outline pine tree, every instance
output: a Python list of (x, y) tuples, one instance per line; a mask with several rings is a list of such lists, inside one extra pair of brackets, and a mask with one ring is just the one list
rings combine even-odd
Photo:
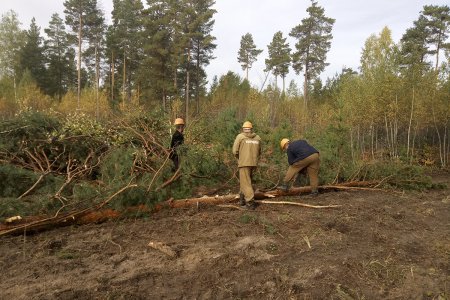
[(407, 29), (405, 33), (402, 37), (400, 41), (400, 59), (403, 66), (407, 68), (407, 71), (412, 70), (419, 68), (419, 70), (424, 69), (430, 65), (425, 59), (428, 52), (427, 38), (428, 34), (428, 30), (426, 26), (426, 19), (421, 15), (418, 20), (414, 21), (414, 26)]
[(145, 60), (141, 75), (147, 74), (147, 82), (152, 81), (148, 85), (148, 92), (158, 99), (162, 99), (162, 105), (165, 109), (167, 99), (184, 98), (185, 118), (189, 117), (190, 98), (195, 98), (198, 112), (200, 93), (204, 93), (206, 73), (203, 68), (207, 65), (212, 58), (212, 50), (217, 46), (213, 43), (215, 39), (211, 34), (213, 23), (212, 17), (215, 12), (211, 7), (215, 2), (211, 0), (198, 0), (194, 1), (188, 0), (178, 1), (172, 0), (164, 1), (148, 1), (149, 7), (144, 10), (145, 33), (146, 41), (144, 50)]
[(91, 25), (90, 29), (87, 35), (89, 44), (89, 46), (86, 50), (85, 55), (85, 59), (89, 72), (94, 74), (95, 89), (96, 99), (96, 118), (98, 119), (100, 114), (99, 109), (99, 96), (100, 74), (100, 68), (101, 58), (103, 57), (105, 36), (106, 26), (104, 17), (102, 11), (97, 8), (92, 18)]
[(288, 43), (286, 42), (286, 38), (283, 38), (282, 32), (279, 31), (274, 34), (272, 41), (268, 46), (269, 58), (265, 60), (266, 66), (266, 71), (271, 71), (275, 76), (275, 84), (277, 84), (277, 76), (281, 76), (283, 80), (283, 86), (282, 90), (284, 95), (285, 89), (285, 77), (289, 72), (289, 68), (291, 60), (290, 52), (291, 50)]
[(49, 27), (44, 29), (47, 36), (47, 38), (44, 43), (45, 47), (45, 51), (46, 61), (48, 65), (47, 70), (47, 84), (45, 89), (46, 93), (52, 96), (56, 96), (60, 100), (70, 87), (74, 87), (76, 84), (76, 77), (75, 54), (70, 45), (63, 21), (57, 13), (53, 14), (49, 23)]
[(81, 63), (83, 58), (83, 42), (89, 38), (92, 27), (98, 20), (98, 15), (97, 0), (65, 0), (64, 4), (66, 17), (66, 24), (70, 26), (75, 34), (77, 45), (77, 55), (78, 53), (77, 62), (78, 77), (77, 92), (77, 109), (80, 109), (80, 100), (82, 80), (81, 76), (82, 72), (82, 67)]
[(35, 17), (31, 21), (30, 27), (26, 34), (26, 42), (24, 46), (20, 52), (20, 68), (22, 73), (28, 70), (33, 79), (36, 81), (38, 87), (44, 90), (47, 84), (46, 79), (45, 56), (44, 57), (43, 39), (40, 35), (40, 27), (36, 26)]
[(147, 80), (142, 80), (143, 88), (149, 97), (155, 99), (161, 99), (162, 109), (166, 109), (168, 99), (172, 99), (176, 97), (178, 88), (174, 74), (176, 75), (178, 59), (179, 55), (175, 55), (175, 44), (177, 39), (175, 23), (177, 14), (179, 9), (175, 7), (176, 2), (172, 1), (148, 1), (149, 7), (143, 11), (144, 31), (144, 35), (146, 42), (144, 45), (144, 60), (139, 73), (140, 77)]
[(200, 94), (205, 92), (204, 88), (205, 84), (206, 73), (204, 67), (208, 65), (213, 57), (212, 52), (217, 46), (214, 42), (216, 39), (211, 33), (213, 29), (214, 21), (213, 16), (217, 11), (211, 8), (215, 2), (214, 0), (197, 0), (195, 7), (195, 13), (196, 15), (193, 39), (192, 46), (193, 44), (193, 61), (195, 65), (194, 89), (195, 95), (197, 113), (199, 113), (200, 107)]
[[(141, 0), (113, 0), (112, 20), (113, 24), (109, 27), (107, 37), (107, 55), (111, 68), (110, 77), (111, 85), (112, 101), (117, 102), (115, 98), (115, 92), (120, 88), (122, 96), (121, 99), (123, 108), (127, 102), (130, 102), (133, 90), (139, 90), (138, 71), (141, 64), (143, 50), (142, 39), (149, 38), (146, 36), (142, 36), (143, 30), (143, 20), (142, 16), (143, 6)], [(121, 80), (116, 80), (116, 75)]]
[(332, 36), (331, 32), (335, 20), (324, 15), (324, 10), (322, 7), (318, 6), (316, 1), (312, 0), (312, 5), (306, 9), (309, 16), (302, 20), (301, 23), (292, 29), (289, 35), (297, 39), (295, 46), (297, 51), (293, 53), (292, 60), (292, 65), (297, 74), (303, 71), (304, 73), (304, 95), (305, 107), (307, 107), (308, 97), (308, 92), (310, 81), (318, 77), (328, 64), (326, 61), (326, 55), (330, 48)]
[(450, 50), (450, 43), (446, 43), (447, 38), (449, 37), (450, 27), (450, 9), (448, 6), (444, 6), (426, 5), (423, 10), (422, 15), (425, 19), (425, 24), (428, 30), (427, 43), (434, 46), (434, 49), (429, 49), (428, 53), (436, 56), (435, 63), (435, 70), (438, 70), (439, 63), (439, 59), (440, 51), (444, 49)]
[(251, 68), (253, 64), (257, 59), (257, 56), (264, 50), (256, 49), (256, 45), (254, 43), (252, 35), (248, 33), (241, 37), (240, 48), (238, 52), (238, 62), (242, 65), (242, 69), (246, 71), (246, 78), (248, 81), (248, 72)]
[(93, 15), (91, 22), (89, 31), (86, 36), (87, 36), (88, 46), (84, 52), (84, 60), (88, 69), (88, 72), (94, 76), (94, 80), (96, 88), (98, 89), (99, 79), (99, 75), (100, 61), (103, 55), (104, 49), (105, 34), (106, 28), (105, 19), (102, 11), (97, 8), (96, 7), (96, 11)]
[(193, 57), (193, 39), (196, 34), (196, 17), (195, 2), (190, 0), (181, 0), (179, 3), (178, 15), (175, 32), (180, 36), (176, 39), (180, 42), (174, 46), (178, 47), (182, 58), (179, 65), (181, 71), (180, 74), (184, 83), (184, 97), (185, 101), (184, 105), (185, 111), (185, 121), (188, 122), (190, 111), (190, 101), (192, 89), (191, 86), (191, 72), (194, 68)]

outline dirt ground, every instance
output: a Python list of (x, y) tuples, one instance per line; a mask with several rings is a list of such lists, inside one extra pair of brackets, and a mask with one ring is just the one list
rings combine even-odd
[[(314, 209), (294, 206), (262, 204), (253, 212), (215, 206), (203, 206), (186, 209), (165, 209), (146, 218), (110, 221), (102, 224), (65, 227), (26, 236), (0, 236), (0, 299), (346, 299), (450, 299), (450, 192), (446, 189), (421, 192), (344, 191), (324, 193), (315, 198), (308, 196), (281, 198), (317, 205), (340, 204), (340, 208)], [(150, 242), (163, 244), (170, 248), (166, 253), (148, 246)], [(435, 179), (450, 186), (450, 175), (446, 174)]]

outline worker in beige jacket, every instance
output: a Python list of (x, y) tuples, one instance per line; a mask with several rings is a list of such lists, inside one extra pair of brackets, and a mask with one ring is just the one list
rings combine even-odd
[(233, 145), (232, 151), (238, 160), (240, 187), (240, 205), (250, 209), (256, 209), (256, 204), (254, 200), (254, 191), (252, 185), (252, 175), (257, 166), (261, 151), (261, 139), (257, 134), (253, 132), (253, 127), (251, 122), (247, 121), (243, 123), (242, 132), (237, 135)]

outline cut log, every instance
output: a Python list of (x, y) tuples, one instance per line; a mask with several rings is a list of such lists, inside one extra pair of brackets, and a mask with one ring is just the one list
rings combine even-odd
[(222, 204), (235, 201), (238, 195), (234, 194), (229, 194), (229, 195), (209, 197), (193, 198), (184, 199), (176, 200), (170, 199), (166, 201), (160, 203), (156, 205), (155, 209), (157, 210), (163, 208), (176, 208), (189, 207), (194, 205), (203, 204)]

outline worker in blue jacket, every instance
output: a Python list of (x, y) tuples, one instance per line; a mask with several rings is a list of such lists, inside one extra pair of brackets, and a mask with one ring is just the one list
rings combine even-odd
[(318, 196), (318, 185), (319, 181), (318, 176), (320, 164), (320, 160), (319, 151), (317, 150), (306, 141), (302, 140), (291, 141), (284, 137), (280, 142), (281, 149), (287, 153), (289, 167), (283, 180), (283, 183), (277, 188), (283, 191), (288, 192), (291, 181), (295, 180), (299, 173), (306, 169), (310, 182), (312, 192), (311, 195)]

